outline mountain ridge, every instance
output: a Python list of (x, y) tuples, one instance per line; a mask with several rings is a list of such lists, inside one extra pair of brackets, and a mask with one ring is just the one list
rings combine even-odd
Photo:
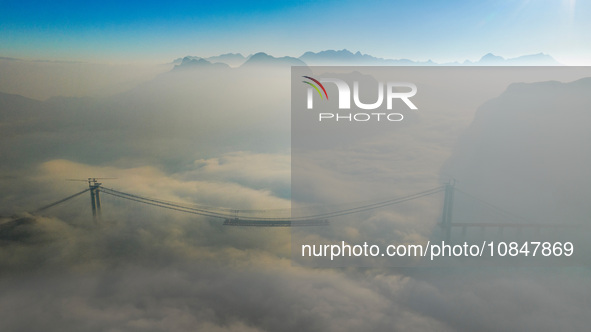
[(255, 63), (259, 65), (292, 63), (292, 65), (368, 65), (399, 66), (409, 65), (412, 66), (472, 66), (485, 65), (483, 66), (504, 65), (512, 66), (519, 65), (531, 65), (554, 66), (562, 64), (548, 54), (543, 53), (529, 54), (511, 58), (506, 58), (490, 52), (482, 56), (479, 60), (475, 61), (468, 60), (443, 63), (438, 63), (431, 60), (424, 61), (420, 61), (403, 58), (395, 59), (389, 59), (377, 57), (357, 51), (355, 53), (346, 49), (340, 50), (325, 50), (317, 52), (307, 51), (297, 58), (289, 56), (279, 57), (275, 57), (264, 52), (259, 52), (245, 57), (239, 53), (228, 53), (210, 57), (188, 56), (176, 59), (172, 62), (177, 65), (181, 64), (186, 59), (192, 59), (197, 60), (202, 59), (214, 63), (224, 63), (231, 67), (235, 67), (250, 66)]

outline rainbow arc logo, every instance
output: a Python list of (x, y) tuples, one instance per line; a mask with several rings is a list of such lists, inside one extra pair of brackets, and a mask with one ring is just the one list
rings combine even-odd
[(301, 81), (304, 83), (309, 85), (315, 89), (317, 91), (321, 98), (322, 99), (324, 98), (320, 90), (321, 88), (324, 93), (324, 97), (325, 95), (327, 100), (328, 100), (328, 96), (326, 91), (323, 85), (317, 80), (311, 77), (307, 76), (301, 76), (308, 79), (312, 81), (313, 82), (305, 81)]

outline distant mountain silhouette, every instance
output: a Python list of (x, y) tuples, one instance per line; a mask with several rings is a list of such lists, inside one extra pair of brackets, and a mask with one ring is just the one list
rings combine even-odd
[(209, 61), (202, 58), (186, 57), (182, 59), (180, 64), (175, 65), (174, 70), (180, 70), (196, 68), (219, 68), (221, 69), (226, 68), (230, 68), (230, 66), (224, 63), (212, 63)]
[(500, 64), (500, 63), (505, 61), (505, 59), (503, 57), (495, 55), (491, 53), (489, 53), (485, 55), (476, 63), (483, 64)]
[(518, 65), (524, 65), (528, 66), (537, 65), (545, 66), (562, 65), (549, 55), (542, 53), (521, 56), (514, 58), (508, 58), (506, 59), (500, 56), (495, 55), (491, 53), (489, 53), (484, 56), (477, 62), (473, 62), (466, 60), (462, 65), (482, 65), (486, 66), (505, 65), (513, 66)]
[(63, 159), (92, 164), (104, 163), (125, 158), (132, 160), (150, 160), (171, 172), (178, 165), (194, 162), (195, 151), (206, 154), (213, 149), (250, 149), (254, 143), (260, 151), (274, 151), (289, 144), (289, 128), (290, 65), (303, 65), (302, 61), (292, 58), (276, 58), (263, 54), (253, 55), (246, 69), (232, 68), (225, 64), (215, 64), (202, 58), (186, 57), (172, 69), (119, 94), (100, 98), (53, 97), (42, 102), (15, 95), (0, 93), (0, 135), (2, 163), (0, 169), (12, 168), (16, 169), (53, 159)]
[(228, 53), (210, 57), (188, 56), (175, 59), (172, 63), (176, 65), (180, 65), (185, 59), (190, 60), (196, 60), (203, 59), (208, 61), (213, 64), (217, 63), (221, 63), (229, 65), (231, 67), (238, 67), (244, 63), (250, 56), (246, 57), (239, 53)]
[(535, 222), (585, 222), (591, 213), (591, 206), (582, 198), (591, 196), (591, 151), (589, 147), (591, 136), (588, 124), (591, 120), (591, 101), (588, 96), (591, 86), (591, 78), (585, 78), (569, 83), (553, 81), (533, 83), (517, 83), (510, 85), (504, 93), (482, 105), (478, 110), (472, 123), (458, 142), (453, 155), (443, 168), (442, 174), (456, 178), (465, 190), (487, 201), (506, 208), (518, 215), (529, 216)]
[(310, 65), (417, 65), (432, 64), (432, 62), (417, 62), (407, 59), (388, 59), (378, 58), (367, 54), (363, 54), (359, 52), (353, 53), (346, 49), (337, 51), (335, 50), (327, 50), (316, 53), (312, 52), (307, 52), (298, 58)]
[(299, 59), (305, 62), (309, 65), (372, 65), (395, 66), (407, 65), (416, 66), (443, 65), (482, 65), (486, 66), (503, 65), (562, 65), (551, 56), (542, 53), (511, 58), (506, 59), (500, 56), (489, 53), (485, 55), (478, 61), (474, 62), (467, 60), (462, 63), (457, 62), (449, 63), (436, 63), (430, 60), (424, 62), (407, 59), (388, 59), (380, 58), (359, 52), (353, 53), (348, 50), (344, 49), (339, 51), (333, 50), (328, 50), (315, 53), (311, 52), (304, 53)]
[(340, 50), (326, 50), (318, 52), (306, 52), (298, 58), (290, 57), (285, 57), (277, 58), (262, 52), (246, 57), (238, 53), (230, 53), (204, 58), (196, 56), (189, 56), (182, 58), (178, 58), (172, 62), (177, 65), (194, 64), (189, 60), (204, 60), (213, 64), (222, 63), (232, 67), (260, 65), (277, 65), (281, 66), (306, 65), (315, 66), (328, 65), (337, 65), (352, 66), (356, 65), (387, 66), (425, 66), (448, 65), (454, 66), (461, 65), (503, 66), (528, 65), (553, 66), (561, 64), (549, 55), (542, 53), (521, 56), (514, 58), (506, 58), (490, 53), (486, 54), (482, 58), (475, 62), (468, 60), (462, 62), (440, 63), (436, 63), (430, 60), (424, 61), (416, 61), (408, 59), (388, 59), (376, 57), (368, 54), (364, 54), (358, 51), (354, 53), (346, 49)]
[(286, 56), (278, 58), (271, 56), (263, 52), (259, 52), (251, 56), (241, 67), (242, 68), (262, 66), (272, 66), (276, 67), (293, 66), (304, 66), (307, 64), (302, 61), (296, 58)]
[(244, 63), (248, 58), (239, 53), (228, 53), (220, 55), (209, 57), (208, 57), (204, 59), (213, 63), (224, 63), (232, 67), (238, 67)]
[(31, 115), (37, 114), (40, 109), (43, 103), (40, 101), (24, 97), (20, 95), (10, 94), (0, 92), (0, 122), (9, 121), (16, 118), (26, 118)]

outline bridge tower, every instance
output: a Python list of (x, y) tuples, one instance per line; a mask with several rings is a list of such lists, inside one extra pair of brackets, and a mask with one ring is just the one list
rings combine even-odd
[(96, 224), (101, 216), (101, 207), (100, 194), (99, 196), (100, 191), (100, 187), (102, 184), (97, 181), (97, 178), (88, 178), (88, 183), (90, 191), (91, 203), (93, 218)]
[(68, 181), (83, 181), (88, 183), (90, 193), (92, 213), (94, 222), (96, 223), (100, 220), (101, 214), (101, 207), (100, 192), (102, 183), (98, 182), (99, 179), (116, 179), (114, 178), (89, 178), (85, 179), (65, 179)]
[(442, 228), (444, 240), (447, 242), (449, 242), (451, 238), (452, 218), (454, 196), (454, 192), (455, 180), (450, 180), (445, 186), (444, 206), (443, 206), (441, 226)]

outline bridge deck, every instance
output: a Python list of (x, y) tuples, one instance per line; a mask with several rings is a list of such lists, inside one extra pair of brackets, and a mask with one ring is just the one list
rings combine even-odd
[(582, 224), (562, 224), (524, 223), (504, 223), (500, 222), (496, 223), (492, 222), (483, 222), (485, 223), (473, 222), (469, 223), (465, 222), (452, 222), (451, 225), (453, 227), (494, 227), (525, 228), (567, 228), (582, 227)]
[(233, 219), (225, 219), (223, 225), (230, 226), (243, 226), (266, 227), (285, 227), (308, 226), (325, 226), (329, 225), (328, 219), (321, 219), (299, 220), (294, 221), (290, 220), (244, 220), (235, 218)]

